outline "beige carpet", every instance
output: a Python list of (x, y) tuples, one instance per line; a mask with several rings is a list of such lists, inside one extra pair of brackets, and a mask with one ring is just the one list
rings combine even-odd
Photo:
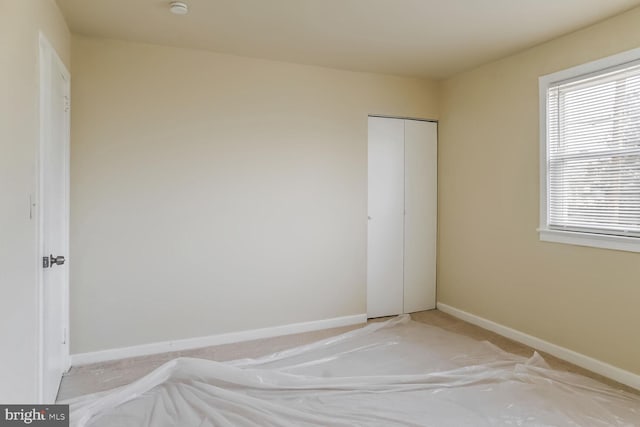
[[(64, 376), (57, 399), (64, 400), (74, 397), (106, 390), (128, 384), (147, 374), (164, 363), (177, 357), (191, 357), (222, 361), (244, 358), (253, 358), (309, 343), (346, 332), (361, 326), (352, 326), (238, 343), (215, 346), (192, 350), (140, 357), (110, 362), (74, 367)], [(413, 320), (432, 325), (479, 340), (487, 340), (506, 351), (528, 357), (533, 353), (533, 349), (448, 315), (437, 310), (412, 313)], [(600, 381), (614, 387), (639, 394), (639, 392), (544, 353), (541, 353), (549, 365), (554, 369), (582, 374)]]

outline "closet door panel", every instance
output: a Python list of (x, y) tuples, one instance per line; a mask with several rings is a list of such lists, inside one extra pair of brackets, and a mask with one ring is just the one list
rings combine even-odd
[(403, 313), (403, 280), (404, 224), (403, 212), (404, 200), (404, 120), (369, 117), (368, 156), (368, 214), (367, 293), (367, 317), (377, 317)]
[(418, 311), (436, 308), (436, 253), (437, 215), (437, 123), (408, 120), (404, 122), (405, 128), (405, 226), (404, 275), (404, 312), (409, 313)]

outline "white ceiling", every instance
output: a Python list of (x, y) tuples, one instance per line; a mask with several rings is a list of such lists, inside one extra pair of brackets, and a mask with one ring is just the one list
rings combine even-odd
[(86, 35), (183, 47), (200, 48), (218, 52), (353, 70), (378, 72), (402, 75), (441, 78), (481, 64), (583, 27), (639, 5), (640, 0), (185, 0), (191, 8), (187, 16), (174, 16), (168, 12), (168, 0), (57, 0), (72, 31)]

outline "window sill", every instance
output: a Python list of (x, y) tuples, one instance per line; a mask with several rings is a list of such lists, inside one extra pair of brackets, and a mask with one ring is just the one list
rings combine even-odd
[(575, 232), (544, 229), (538, 229), (540, 241), (570, 244), (575, 245), (617, 250), (623, 251), (636, 252), (640, 253), (640, 238), (616, 236)]

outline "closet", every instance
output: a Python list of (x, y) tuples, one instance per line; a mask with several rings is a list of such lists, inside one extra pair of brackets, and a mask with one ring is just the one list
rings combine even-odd
[(369, 117), (368, 126), (368, 217), (367, 270), (367, 314), (369, 318), (393, 315), (431, 309), (436, 307), (436, 274), (437, 190), (437, 123), (428, 121), (378, 117)]

